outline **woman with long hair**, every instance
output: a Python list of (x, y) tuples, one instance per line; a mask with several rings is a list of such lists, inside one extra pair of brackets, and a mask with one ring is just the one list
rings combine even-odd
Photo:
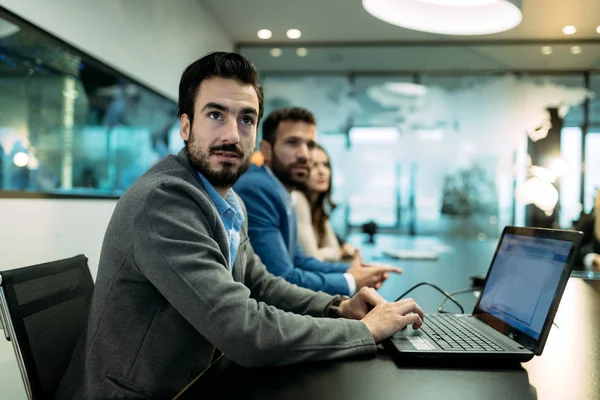
[(332, 175), (330, 159), (323, 146), (317, 145), (313, 151), (309, 177), (305, 185), (302, 189), (295, 192), (296, 200), (296, 211), (298, 223), (298, 236), (301, 246), (308, 255), (324, 260), (335, 261), (353, 256), (355, 249), (347, 243), (341, 246), (328, 218), (330, 214), (336, 207), (331, 198), (332, 184)]

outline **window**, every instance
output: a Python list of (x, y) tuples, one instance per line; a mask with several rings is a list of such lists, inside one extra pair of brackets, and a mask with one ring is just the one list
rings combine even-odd
[(34, 192), (61, 195), (73, 195), (117, 197), (154, 163), (169, 152), (169, 135), (176, 121), (176, 103), (47, 35), (24, 23), (13, 21), (9, 15), (0, 16), (0, 191)]

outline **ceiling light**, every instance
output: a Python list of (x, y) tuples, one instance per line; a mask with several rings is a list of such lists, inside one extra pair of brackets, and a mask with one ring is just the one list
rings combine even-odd
[(600, 27), (599, 25), (596, 29), (596, 32), (600, 34)]
[(423, 96), (427, 94), (427, 87), (423, 85), (414, 83), (406, 82), (386, 82), (384, 85), (385, 89), (394, 93), (407, 96), (414, 96), (418, 97)]
[(297, 29), (289, 29), (286, 33), (287, 37), (290, 39), (297, 39), (301, 37), (301, 31)]
[(570, 50), (572, 54), (577, 55), (575, 54), (580, 54), (582, 51), (581, 47), (579, 46), (572, 46)]
[(261, 39), (266, 40), (264, 39), (269, 39), (272, 37), (272, 33), (270, 30), (266, 29), (261, 29), (257, 32), (257, 36)]
[(563, 30), (562, 30), (565, 35), (571, 35), (575, 33), (576, 33), (576, 27), (572, 25), (570, 25), (563, 27)]
[(306, 48), (298, 48), (296, 51), (297, 55), (300, 57), (305, 57), (307, 55), (308, 51)]
[(541, 49), (541, 53), (544, 55), (548, 55), (552, 54), (553, 50), (551, 46), (543, 46)]
[(282, 50), (279, 48), (272, 48), (270, 51), (271, 56), (274, 57), (280, 57), (282, 54)]
[(521, 8), (521, 0), (361, 0), (365, 10), (375, 17), (388, 23), (413, 30), (451, 35), (479, 35), (496, 33), (506, 31), (520, 24), (522, 17)]

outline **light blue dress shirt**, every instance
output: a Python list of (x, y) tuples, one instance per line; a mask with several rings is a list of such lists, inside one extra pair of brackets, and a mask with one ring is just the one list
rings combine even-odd
[(231, 272), (240, 243), (240, 231), (242, 226), (245, 221), (244, 215), (240, 205), (232, 189), (230, 189), (227, 198), (223, 199), (213, 186), (202, 174), (198, 172), (200, 178), (211, 200), (214, 204), (226, 230), (229, 243), (229, 269)]

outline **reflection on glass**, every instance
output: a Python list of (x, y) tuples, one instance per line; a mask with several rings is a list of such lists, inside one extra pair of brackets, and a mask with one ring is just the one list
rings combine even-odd
[[(359, 225), (372, 219), (381, 225), (409, 233), (414, 228), (419, 235), (456, 235), (483, 240), (488, 237), (497, 237), (503, 226), (511, 224), (524, 225), (526, 205), (532, 204), (543, 212), (552, 212), (558, 201), (565, 208), (559, 223), (569, 225), (577, 208), (574, 181), (578, 156), (572, 154), (576, 132), (570, 130), (583, 125), (583, 102), (591, 95), (584, 87), (583, 74), (560, 76), (537, 76), (506, 74), (468, 76), (467, 72), (461, 76), (448, 76), (423, 73), (418, 76), (370, 76), (358, 73), (351, 76), (268, 75), (264, 82), (266, 102), (271, 107), (286, 105), (301, 105), (316, 113), (320, 138), (331, 132), (346, 133), (348, 146), (328, 149), (335, 160), (339, 151), (340, 165), (334, 165), (337, 172), (353, 178), (346, 181), (343, 189), (349, 210), (346, 221), (352, 225)], [(532, 163), (528, 143), (544, 141), (552, 127), (551, 115), (558, 117), (564, 127), (563, 156), (558, 143), (556, 153)], [(570, 191), (563, 201), (559, 199), (558, 188)], [(558, 185), (564, 181), (564, 189)]]
[(585, 144), (585, 176), (584, 209), (585, 213), (590, 213), (594, 205), (594, 200), (598, 189), (600, 189), (600, 131), (596, 131), (587, 133)]
[(0, 18), (0, 190), (41, 192), (50, 193), (118, 196), (157, 160), (168, 153), (170, 132), (176, 120), (176, 103), (142, 86), (86, 57), (72, 51), (26, 26), (18, 26)]
[(573, 222), (578, 219), (582, 210), (582, 206), (580, 201), (581, 181), (581, 128), (577, 127), (567, 127), (562, 129), (561, 140), (561, 154), (566, 163), (566, 170), (564, 174), (560, 179), (560, 227), (570, 227)]

